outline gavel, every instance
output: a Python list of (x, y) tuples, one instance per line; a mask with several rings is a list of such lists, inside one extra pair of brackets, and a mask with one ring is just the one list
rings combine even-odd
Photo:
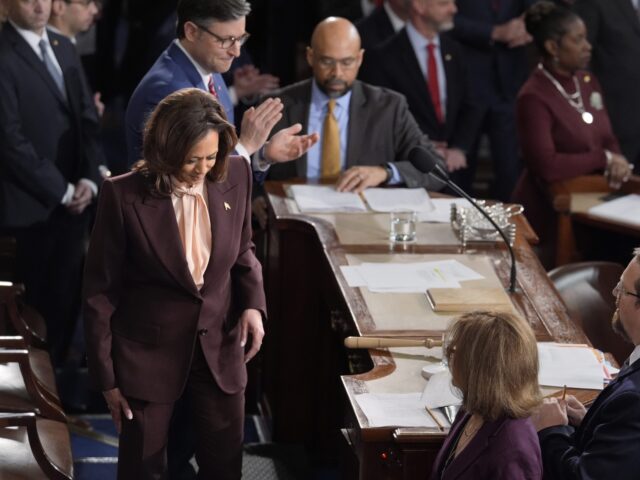
[(365, 337), (367, 336), (355, 337), (354, 336), (345, 338), (344, 343), (345, 347), (352, 349), (370, 349), (396, 347), (422, 347), (431, 348), (444, 345), (441, 337), (435, 338), (419, 338), (419, 339), (379, 337)]

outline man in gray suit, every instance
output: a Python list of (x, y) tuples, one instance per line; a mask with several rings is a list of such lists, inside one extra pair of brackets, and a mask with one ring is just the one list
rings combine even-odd
[(310, 46), (307, 50), (307, 60), (313, 71), (313, 78), (291, 85), (272, 94), (282, 100), (284, 107), (280, 125), (302, 124), (304, 132), (318, 132), (320, 140), (304, 155), (295, 161), (271, 166), (267, 179), (282, 180), (294, 177), (312, 179), (337, 179), (336, 187), (340, 191), (359, 191), (381, 185), (401, 185), (439, 190), (442, 184), (417, 170), (406, 160), (409, 152), (416, 144), (435, 151), (435, 147), (422, 132), (410, 112), (405, 98), (396, 92), (373, 86), (356, 80), (364, 52), (358, 32), (352, 23), (343, 18), (329, 17), (318, 24), (314, 31)]

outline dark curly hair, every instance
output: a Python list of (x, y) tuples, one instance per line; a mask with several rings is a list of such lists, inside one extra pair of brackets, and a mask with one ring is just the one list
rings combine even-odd
[(549, 53), (546, 49), (544, 44), (548, 40), (555, 40), (559, 42), (562, 37), (568, 32), (569, 25), (580, 18), (577, 14), (565, 7), (554, 3), (550, 1), (543, 0), (532, 5), (527, 11), (525, 15), (525, 23), (527, 31), (533, 38), (535, 44), (539, 52), (543, 56), (548, 57)]
[(206, 175), (212, 181), (222, 181), (226, 176), (228, 156), (238, 142), (234, 126), (227, 121), (225, 113), (219, 102), (210, 94), (196, 88), (187, 88), (175, 92), (169, 95), (158, 104), (149, 117), (145, 125), (143, 144), (143, 159), (137, 162), (131, 170), (141, 172), (148, 180), (151, 193), (160, 196), (170, 196), (173, 189), (170, 176), (178, 174), (184, 164), (191, 149), (212, 130), (219, 133), (219, 145), (215, 165)]

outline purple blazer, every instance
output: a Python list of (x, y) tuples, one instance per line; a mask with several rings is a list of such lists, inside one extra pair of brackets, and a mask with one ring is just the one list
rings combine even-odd
[(537, 434), (529, 419), (512, 419), (504, 417), (494, 422), (485, 422), (476, 435), (467, 446), (449, 465), (444, 475), (441, 473), (454, 439), (460, 434), (470, 415), (460, 411), (436, 459), (430, 480), (502, 480), (538, 480), (542, 478), (542, 459)]
[(187, 379), (196, 342), (200, 342), (206, 360), (217, 385), (228, 394), (237, 393), (245, 387), (247, 379), (238, 319), (243, 310), (251, 308), (266, 312), (261, 267), (254, 254), (251, 225), (251, 171), (244, 158), (231, 156), (227, 178), (220, 182), (206, 181), (213, 245), (202, 288), (197, 288), (189, 271), (180, 237), (171, 198), (151, 196), (141, 173), (130, 173), (105, 181), (100, 196), (97, 214), (85, 267), (84, 290), (85, 307), (84, 314), (88, 364), (94, 384), (102, 391), (118, 387), (125, 396), (158, 403), (171, 403), (180, 397)]

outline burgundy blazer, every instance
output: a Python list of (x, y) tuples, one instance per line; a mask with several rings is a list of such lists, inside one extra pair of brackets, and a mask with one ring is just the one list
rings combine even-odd
[(207, 180), (206, 185), (213, 240), (211, 257), (204, 276), (204, 284), (199, 292), (189, 272), (171, 199), (151, 195), (142, 174), (130, 173), (105, 181), (100, 196), (97, 215), (86, 262), (84, 284), (84, 319), (90, 376), (101, 392), (118, 386), (124, 395), (143, 400), (162, 403), (175, 401), (182, 393), (188, 375), (196, 341), (200, 341), (211, 372), (222, 390), (228, 393), (240, 392), (246, 385), (244, 350), (240, 345), (239, 315), (247, 308), (259, 309), (264, 317), (266, 309), (261, 267), (254, 254), (251, 225), (251, 171), (245, 159), (230, 156), (227, 180), (217, 183)]
[[(619, 154), (620, 147), (613, 133), (610, 121), (602, 97), (602, 91), (595, 77), (586, 71), (576, 73), (579, 82), (585, 107), (594, 117), (593, 123), (589, 125), (583, 122), (579, 114), (561, 95), (542, 71), (536, 69), (520, 91), (517, 101), (517, 126), (525, 168), (513, 194), (513, 200), (524, 205), (525, 214), (538, 234), (544, 237), (550, 222), (555, 217), (546, 193), (546, 184), (579, 176), (603, 171), (606, 165), (605, 149)], [(576, 89), (571, 78), (555, 76), (567, 92), (573, 93)]]
[(541, 480), (543, 471), (541, 455), (537, 434), (529, 419), (512, 419), (504, 417), (494, 422), (485, 422), (466, 448), (450, 463), (443, 477), (441, 472), (454, 440), (464, 427), (469, 415), (460, 411), (436, 459), (430, 480)]

